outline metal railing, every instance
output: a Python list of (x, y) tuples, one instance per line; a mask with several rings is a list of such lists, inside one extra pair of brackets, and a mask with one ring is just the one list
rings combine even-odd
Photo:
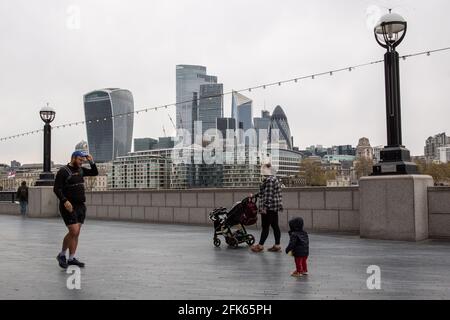
[(10, 202), (14, 203), (16, 200), (16, 192), (12, 191), (0, 191), (0, 202)]

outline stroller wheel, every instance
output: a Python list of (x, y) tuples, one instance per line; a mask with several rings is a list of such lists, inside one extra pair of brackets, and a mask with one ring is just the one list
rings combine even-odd
[(253, 235), (249, 235), (246, 241), (246, 243), (250, 246), (252, 246), (255, 242), (255, 237)]
[(227, 242), (229, 246), (233, 248), (237, 248), (239, 244), (238, 240), (234, 237), (230, 237)]
[(215, 247), (220, 247), (221, 243), (221, 240), (219, 238), (215, 238), (213, 242)]

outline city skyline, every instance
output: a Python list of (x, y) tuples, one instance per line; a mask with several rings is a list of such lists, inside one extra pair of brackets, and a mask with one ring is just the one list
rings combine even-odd
[[(349, 1), (344, 4), (325, 0), (313, 5), (288, 1), (284, 7), (274, 12), (271, 2), (262, 4), (252, 1), (217, 4), (222, 9), (218, 17), (217, 8), (199, 1), (186, 4), (172, 2), (147, 4), (139, 1), (134, 8), (114, 2), (106, 9), (96, 1), (80, 1), (81, 24), (79, 30), (67, 27), (67, 4), (51, 1), (37, 4), (19, 0), (14, 3), (1, 3), (1, 33), (5, 44), (0, 51), (0, 59), (6, 62), (0, 80), (2, 109), (4, 121), (0, 129), (0, 136), (6, 136), (43, 127), (37, 112), (47, 102), (57, 110), (55, 125), (83, 119), (82, 95), (92, 89), (113, 86), (128, 88), (134, 94), (136, 108), (174, 102), (174, 65), (184, 62), (208, 66), (208, 74), (216, 74), (224, 85), (224, 92), (281, 79), (382, 58), (383, 52), (374, 41), (372, 32), (368, 27), (368, 9), (374, 4)], [(245, 94), (253, 101), (253, 115), (281, 104), (289, 116), (293, 138), (300, 148), (319, 143), (325, 145), (356, 144), (360, 137), (367, 136), (374, 146), (386, 144), (384, 110), (384, 82), (382, 64), (353, 72)], [(437, 133), (450, 131), (448, 120), (450, 94), (446, 89), (448, 82), (448, 60), (445, 53), (401, 61), (404, 143), (414, 155), (423, 155), (424, 140)], [(443, 16), (450, 4), (444, 1), (432, 1), (426, 4), (412, 0), (406, 5), (400, 1), (377, 1), (381, 10), (390, 5), (408, 20), (409, 30), (404, 42), (398, 49), (401, 54), (447, 46), (450, 41), (450, 36), (444, 33), (437, 35), (432, 30), (449, 30), (450, 22)], [(0, 163), (7, 163), (15, 159), (23, 163), (42, 162), (42, 133), (1, 143)], [(82, 126), (54, 131), (52, 159), (59, 164), (66, 162), (75, 144), (88, 136)], [(137, 116), (134, 137), (149, 136), (162, 136), (162, 124), (166, 129), (172, 127), (166, 111)], [(323, 17), (317, 39), (313, 41), (301, 29), (319, 17)], [(111, 39), (98, 40), (112, 26), (117, 39), (129, 46), (117, 51)], [(200, 29), (201, 22), (190, 19), (198, 11), (218, 22), (206, 29)], [(254, 24), (248, 28), (225, 24), (231, 15), (246, 22), (251, 11)], [(163, 31), (161, 36), (154, 32), (161, 21), (175, 19), (173, 26)], [(223, 114), (230, 114), (230, 97), (225, 97)], [(108, 20), (96, 19), (100, 9), (107, 11)], [(137, 17), (130, 26), (118, 22), (133, 16)], [(143, 30), (137, 37), (127, 40), (136, 30)], [(87, 50), (95, 39), (96, 50)], [(18, 88), (25, 88), (28, 94), (23, 95)], [(194, 41), (202, 43), (200, 47), (191, 45)], [(168, 111), (175, 118), (175, 107)], [(304, 41), (308, 41), (308, 49), (303, 48)], [(336, 20), (348, 22), (336, 25)], [(187, 20), (193, 24), (186, 28)], [(431, 22), (423, 25), (428, 18)]]

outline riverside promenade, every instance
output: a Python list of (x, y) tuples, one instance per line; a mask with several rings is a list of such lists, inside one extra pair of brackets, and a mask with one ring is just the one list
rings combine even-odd
[[(57, 266), (55, 258), (66, 230), (59, 218), (37, 219), (0, 215), (0, 299), (253, 299), (257, 300), (266, 299), (450, 299), (450, 242), (441, 240), (430, 240), (419, 242), (404, 242), (360, 239), (357, 235), (330, 233), (310, 234), (310, 275), (297, 279), (289, 277), (294, 265), (292, 258), (282, 253), (251, 253), (246, 245), (236, 249), (229, 249), (223, 243), (221, 248), (215, 248), (212, 244), (212, 228), (204, 226), (142, 223), (115, 221), (88, 220), (82, 231), (77, 256), (88, 265), (81, 272), (81, 290), (69, 290), (66, 285), (68, 274)], [(369, 276), (366, 272), (369, 265), (379, 266), (381, 273), (381, 290), (369, 290), (366, 281)], [(282, 245), (287, 243), (287, 233), (283, 232)], [(259, 239), (259, 232), (254, 229), (250, 231)], [(272, 234), (266, 245), (272, 245)]]

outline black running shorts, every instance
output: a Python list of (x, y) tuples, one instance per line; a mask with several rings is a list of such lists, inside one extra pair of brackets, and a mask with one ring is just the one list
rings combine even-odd
[(86, 216), (86, 207), (83, 203), (79, 204), (72, 204), (73, 208), (72, 212), (67, 211), (63, 203), (60, 203), (59, 208), (60, 214), (64, 221), (66, 225), (66, 226), (81, 223), (79, 224), (83, 224)]

